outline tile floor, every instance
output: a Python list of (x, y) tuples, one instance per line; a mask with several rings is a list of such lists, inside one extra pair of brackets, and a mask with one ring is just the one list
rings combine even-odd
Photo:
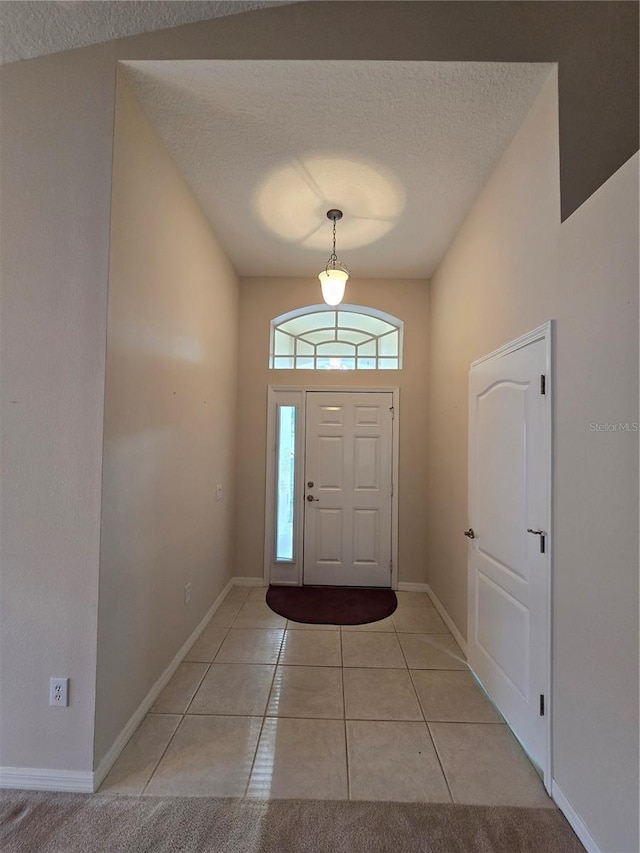
[(463, 654), (425, 593), (398, 592), (399, 607), (392, 617), (364, 626), (311, 626), (290, 622), (272, 612), (264, 601), (266, 589), (236, 587), (232, 589), (117, 760), (99, 791), (106, 793), (226, 797), (299, 798), (410, 801), (554, 807), (534, 769), (501, 718), (467, 668)]

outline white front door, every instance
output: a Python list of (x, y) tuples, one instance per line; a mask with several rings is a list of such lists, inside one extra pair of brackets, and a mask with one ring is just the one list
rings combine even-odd
[(304, 489), (304, 549), (303, 582), (307, 585), (332, 585), (391, 587), (392, 434), (393, 398), (391, 393), (345, 392), (307, 392), (306, 397), (306, 427)]
[(545, 334), (527, 336), (525, 345), (515, 344), (472, 366), (470, 377), (469, 420), (469, 604), (468, 656), (470, 665), (533, 760), (548, 775), (547, 740), (549, 633), (550, 546), (549, 537), (550, 416), (548, 326)]

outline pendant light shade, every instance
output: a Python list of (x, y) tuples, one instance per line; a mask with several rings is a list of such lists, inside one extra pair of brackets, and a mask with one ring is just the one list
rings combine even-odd
[(339, 304), (343, 299), (345, 291), (346, 283), (349, 277), (347, 272), (342, 269), (337, 268), (335, 269), (327, 268), (318, 275), (321, 285), (323, 299), (328, 305), (335, 306)]
[(342, 218), (343, 212), (337, 209), (332, 209), (327, 212), (327, 217), (333, 222), (333, 250), (327, 262), (325, 269), (320, 272), (318, 276), (321, 284), (322, 294), (325, 303), (332, 306), (339, 305), (344, 296), (346, 283), (349, 277), (348, 269), (338, 260), (336, 253), (336, 222)]

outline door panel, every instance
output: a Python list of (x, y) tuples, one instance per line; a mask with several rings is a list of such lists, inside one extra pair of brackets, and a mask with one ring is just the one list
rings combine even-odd
[(475, 534), (469, 545), (469, 663), (532, 758), (542, 769), (547, 765), (546, 721), (540, 714), (540, 695), (547, 692), (547, 680), (550, 566), (547, 547), (545, 553), (540, 552), (540, 537), (526, 531), (544, 529), (549, 520), (548, 473), (550, 469), (549, 396), (540, 394), (540, 376), (547, 373), (547, 340), (540, 339), (475, 365), (470, 372), (469, 422), (469, 522)]
[(392, 408), (392, 394), (361, 392), (308, 392), (306, 405), (304, 554), (303, 583), (319, 585), (391, 586)]
[(374, 566), (379, 563), (380, 557), (377, 548), (379, 543), (378, 522), (379, 511), (374, 509), (355, 509), (353, 515), (353, 558), (354, 564), (364, 566), (368, 564)]
[(529, 674), (529, 662), (527, 652), (529, 645), (529, 612), (519, 601), (485, 575), (479, 573), (477, 596), (477, 643), (526, 701), (529, 694), (528, 678)]
[(524, 482), (525, 431), (521, 426), (526, 423), (526, 383), (499, 382), (482, 392), (477, 399), (476, 489), (486, 498), (478, 502), (476, 526), (484, 532), (479, 549), (498, 563), (518, 574), (526, 567), (523, 558), (523, 536), (513, 534), (523, 530), (526, 509), (524, 490), (518, 485)]
[(316, 512), (316, 555), (318, 563), (324, 565), (340, 566), (344, 564), (342, 525), (343, 516), (342, 508), (329, 508), (319, 507)]
[(355, 436), (354, 441), (354, 491), (379, 490), (381, 486), (380, 482), (378, 460), (380, 449), (380, 437), (373, 437)]
[(321, 490), (329, 490), (342, 491), (343, 487), (344, 465), (344, 440), (342, 436), (324, 436), (318, 436), (317, 459), (317, 488)]

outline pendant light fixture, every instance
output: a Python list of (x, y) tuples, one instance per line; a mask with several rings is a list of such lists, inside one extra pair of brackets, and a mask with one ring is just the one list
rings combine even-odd
[(341, 302), (344, 296), (346, 283), (349, 277), (349, 273), (345, 265), (338, 260), (336, 253), (336, 224), (344, 216), (340, 209), (330, 209), (327, 213), (327, 218), (333, 222), (333, 250), (327, 262), (325, 269), (318, 274), (321, 285), (323, 299), (328, 305), (335, 306)]

